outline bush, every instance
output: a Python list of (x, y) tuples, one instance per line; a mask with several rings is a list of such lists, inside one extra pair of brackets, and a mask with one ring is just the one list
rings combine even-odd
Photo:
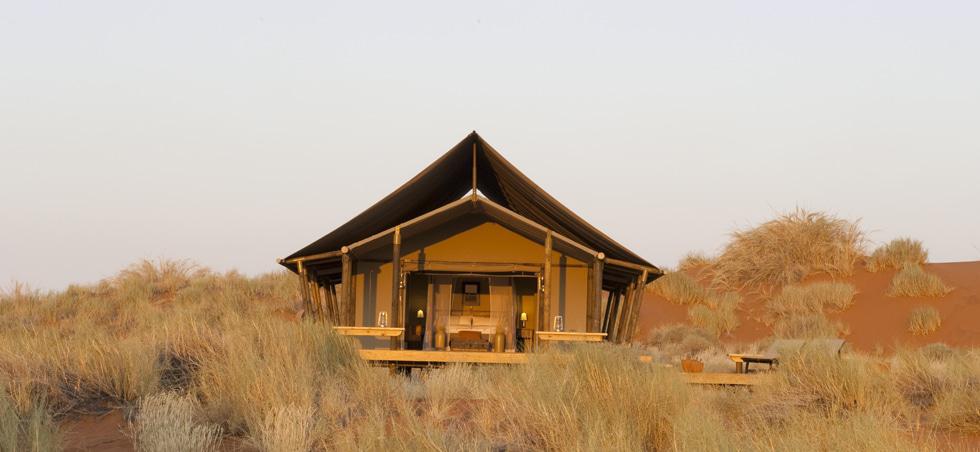
[(714, 307), (708, 304), (696, 305), (689, 308), (688, 315), (693, 325), (697, 327), (713, 333), (717, 337), (731, 333), (740, 324), (735, 311), (741, 298), (735, 293), (728, 293), (719, 301), (713, 301)]
[(926, 335), (935, 331), (941, 326), (941, 318), (938, 310), (931, 306), (921, 306), (913, 310), (910, 315), (908, 323), (908, 330), (915, 335)]
[(906, 263), (898, 273), (893, 277), (890, 288), (887, 294), (892, 297), (897, 297), (901, 296), (910, 297), (919, 297), (923, 296), (934, 297), (944, 296), (953, 289), (947, 287), (937, 275), (925, 272), (920, 265)]
[(799, 282), (807, 275), (820, 272), (835, 276), (846, 276), (852, 273), (854, 264), (863, 254), (865, 239), (856, 222), (846, 221), (827, 214), (806, 211), (799, 209), (753, 228), (734, 232), (731, 240), (714, 264), (715, 283), (730, 288), (757, 287), (765, 289)]
[(927, 262), (928, 258), (928, 253), (925, 249), (920, 241), (907, 238), (899, 238), (877, 248), (867, 259), (865, 264), (868, 270), (872, 272), (877, 272), (887, 269), (901, 269), (905, 263), (918, 264), (923, 264)]
[(674, 324), (656, 328), (650, 331), (646, 344), (650, 346), (655, 347), (673, 361), (683, 357), (692, 357), (708, 350), (721, 348), (721, 344), (714, 333), (702, 329), (683, 324)]
[(708, 256), (701, 252), (691, 252), (681, 258), (678, 264), (678, 271), (699, 271), (711, 266), (714, 262), (714, 258)]
[(687, 274), (682, 272), (672, 272), (664, 275), (650, 284), (651, 289), (662, 296), (667, 300), (673, 303), (685, 305), (691, 305), (701, 303), (704, 299), (706, 294), (704, 288), (693, 278)]
[(55, 422), (45, 403), (36, 397), (24, 411), (18, 409), (15, 402), (9, 397), (6, 385), (0, 383), (0, 451), (7, 452), (26, 450), (38, 451), (59, 450), (61, 439)]
[(217, 451), (221, 437), (221, 427), (198, 424), (195, 420), (197, 416), (197, 401), (190, 397), (170, 392), (165, 392), (150, 396), (140, 400), (135, 422), (131, 425), (137, 449), (142, 452)]
[(773, 332), (774, 336), (778, 338), (803, 339), (820, 338), (836, 338), (841, 336), (845, 332), (842, 324), (838, 322), (833, 322), (828, 319), (822, 314), (800, 314), (780, 318), (775, 321)]
[(770, 314), (776, 317), (822, 313), (828, 307), (839, 311), (848, 308), (853, 302), (856, 291), (854, 285), (838, 282), (820, 282), (807, 285), (792, 285), (784, 287), (779, 295), (775, 296), (766, 303)]

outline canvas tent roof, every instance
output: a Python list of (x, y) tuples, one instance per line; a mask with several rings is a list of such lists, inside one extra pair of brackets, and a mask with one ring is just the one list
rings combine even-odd
[(474, 131), (446, 153), (392, 193), (340, 227), (284, 259), (284, 265), (293, 269), (286, 261), (297, 258), (335, 251), (457, 201), (473, 189), (474, 177), (477, 189), (490, 201), (587, 247), (604, 253), (607, 257), (655, 269), (653, 265), (618, 243), (585, 221), (538, 186), (503, 157)]

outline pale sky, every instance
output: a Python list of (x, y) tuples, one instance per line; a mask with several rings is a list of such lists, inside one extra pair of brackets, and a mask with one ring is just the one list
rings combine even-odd
[(655, 264), (671, 267), (689, 250), (718, 251), (733, 228), (751, 225), (798, 206), (861, 220), (875, 242), (907, 235), (925, 241), (933, 261), (980, 260), (980, 2), (905, 1), (529, 2), (184, 2), (176, 1), (60, 2), (7, 0), (0, 9), (0, 288), (19, 280), (44, 290), (97, 281), (142, 258), (188, 258), (219, 271), (233, 269), (255, 274), (280, 268), (273, 262), (329, 232), (399, 186), (474, 129), (533, 180), (587, 220)]

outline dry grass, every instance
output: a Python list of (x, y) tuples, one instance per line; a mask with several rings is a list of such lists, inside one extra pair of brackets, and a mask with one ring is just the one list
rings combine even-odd
[(701, 271), (711, 266), (715, 262), (715, 258), (709, 256), (702, 252), (690, 252), (681, 258), (678, 264), (678, 270), (686, 272), (693, 271)]
[(750, 287), (765, 290), (800, 282), (805, 276), (816, 273), (826, 273), (836, 277), (850, 275), (857, 260), (863, 256), (865, 239), (857, 223), (837, 218), (828, 214), (807, 211), (799, 209), (753, 228), (734, 232), (731, 240), (713, 265), (714, 281), (716, 285), (736, 289)]
[(929, 306), (922, 306), (914, 309), (910, 314), (908, 322), (908, 330), (915, 335), (927, 335), (939, 329), (941, 325), (941, 316), (936, 308)]
[(845, 310), (852, 304), (856, 289), (851, 284), (836, 282), (821, 282), (805, 285), (791, 285), (784, 287), (779, 294), (767, 301), (766, 306), (767, 313), (766, 322), (773, 325), (774, 335), (781, 338), (826, 338), (838, 337), (845, 332), (843, 325), (829, 320), (824, 313), (828, 310), (837, 311)]
[(801, 339), (824, 338), (837, 338), (846, 335), (847, 331), (844, 325), (839, 322), (829, 320), (825, 315), (817, 313), (788, 316), (779, 318), (773, 324), (773, 335), (778, 338)]
[(690, 307), (688, 311), (689, 319), (694, 326), (712, 332), (717, 338), (730, 333), (738, 327), (739, 323), (736, 310), (741, 300), (740, 296), (734, 292), (727, 292), (719, 295), (712, 293), (705, 299), (704, 303)]
[(686, 273), (677, 271), (668, 273), (656, 280), (647, 287), (667, 300), (673, 303), (685, 305), (694, 305), (703, 302), (707, 294), (705, 290), (696, 280)]
[(925, 264), (928, 260), (928, 253), (921, 241), (915, 240), (908, 238), (899, 238), (877, 248), (866, 260), (865, 264), (867, 269), (872, 272), (878, 272), (887, 269), (901, 269), (905, 263), (920, 264)]
[(51, 414), (47, 409), (46, 405), (41, 399), (35, 398), (27, 407), (19, 408), (16, 403), (10, 396), (7, 385), (0, 379), (0, 451), (6, 452), (27, 451), (44, 451), (60, 449), (60, 435)]
[(198, 408), (197, 401), (190, 397), (170, 392), (164, 392), (143, 398), (138, 404), (138, 412), (132, 427), (137, 449), (142, 452), (150, 452), (217, 451), (220, 443), (221, 431), (220, 427), (200, 424), (196, 421)]
[[(159, 269), (129, 276), (49, 295), (23, 291), (0, 304), (0, 444), (9, 449), (56, 449), (57, 432), (52, 419), (106, 407), (136, 407), (135, 437), (142, 450), (208, 449), (219, 429), (264, 450), (934, 450), (922, 426), (958, 432), (977, 431), (980, 425), (976, 411), (980, 362), (975, 353), (929, 347), (893, 364), (891, 373), (870, 358), (805, 355), (788, 359), (753, 392), (705, 389), (683, 385), (676, 369), (640, 362), (637, 348), (604, 344), (573, 347), (533, 355), (529, 365), (510, 367), (453, 366), (430, 371), (421, 377), (405, 378), (362, 364), (349, 341), (316, 324), (280, 320), (273, 311), (293, 307), (298, 299), (294, 277), (278, 274), (249, 279), (233, 273), (220, 275), (201, 270), (169, 271)], [(679, 356), (699, 356), (712, 368), (714, 356), (725, 357), (715, 331), (677, 325), (651, 333), (650, 342), (664, 362)], [(711, 311), (734, 310), (738, 295), (709, 292), (693, 306)], [(782, 328), (812, 331), (830, 328), (820, 320)]]
[(790, 285), (783, 288), (780, 294), (770, 299), (766, 305), (770, 314), (776, 317), (786, 317), (790, 316), (822, 313), (826, 309), (841, 311), (846, 309), (852, 305), (856, 291), (855, 287), (851, 284), (838, 282), (819, 282), (806, 285)]
[(931, 273), (927, 273), (920, 265), (905, 263), (902, 268), (893, 278), (887, 295), (893, 297), (940, 297), (945, 295), (950, 292), (952, 288), (947, 287), (937, 275)]

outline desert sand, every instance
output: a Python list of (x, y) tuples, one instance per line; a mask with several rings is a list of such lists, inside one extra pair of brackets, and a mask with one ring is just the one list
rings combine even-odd
[[(925, 264), (924, 269), (941, 277), (953, 290), (943, 297), (892, 297), (885, 295), (896, 269), (872, 273), (863, 268), (856, 268), (852, 276), (837, 280), (855, 285), (858, 291), (853, 305), (844, 311), (828, 314), (829, 319), (843, 322), (848, 331), (844, 337), (854, 349), (868, 352), (893, 350), (899, 346), (918, 346), (939, 342), (952, 346), (965, 347), (980, 347), (980, 261), (936, 263)], [(653, 328), (676, 323), (687, 323), (687, 307), (669, 302), (657, 294), (647, 290), (644, 296), (637, 333), (634, 339), (642, 341)], [(740, 326), (730, 335), (721, 337), (724, 343), (748, 343), (760, 340), (771, 334), (771, 328), (759, 320), (763, 310), (764, 296), (743, 289), (743, 301), (738, 311)], [(942, 317), (942, 325), (936, 332), (923, 336), (916, 336), (907, 331), (907, 322), (912, 309), (924, 305), (935, 307)], [(803, 283), (831, 280), (826, 274), (806, 278)], [(691, 276), (698, 276), (694, 270)]]

